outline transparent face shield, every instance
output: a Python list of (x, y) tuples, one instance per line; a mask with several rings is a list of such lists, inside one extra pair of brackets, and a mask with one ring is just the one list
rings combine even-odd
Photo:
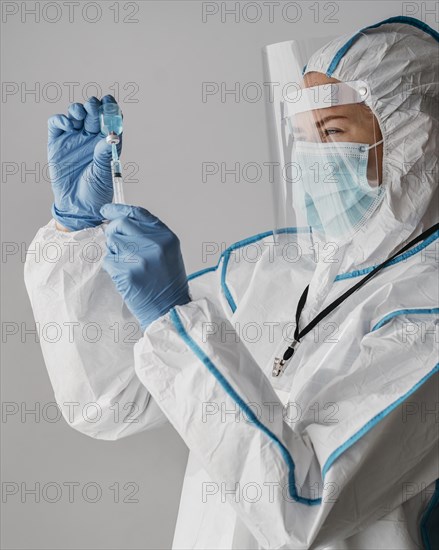
[(303, 76), (303, 70), (309, 58), (320, 47), (315, 41), (301, 43), (292, 41), (268, 46), (264, 50), (265, 78), (272, 83), (272, 95), (267, 99), (269, 130), (269, 139), (273, 163), (276, 168), (273, 189), (275, 213), (275, 232), (278, 238), (286, 239), (300, 228), (302, 234), (309, 228), (311, 241), (318, 240), (340, 244), (346, 241), (361, 229), (376, 209), (382, 198), (381, 176), (382, 164), (382, 140), (378, 123), (367, 105), (370, 93), (367, 83), (362, 81), (340, 82), (315, 72)]

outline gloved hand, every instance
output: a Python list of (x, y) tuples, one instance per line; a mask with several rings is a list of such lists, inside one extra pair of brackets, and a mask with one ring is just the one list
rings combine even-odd
[[(99, 211), (103, 205), (112, 201), (113, 193), (111, 170), (111, 145), (107, 144), (103, 135), (100, 131), (99, 110), (101, 103), (96, 97), (91, 97), (85, 104), (75, 103), (70, 105), (67, 116), (61, 114), (52, 116), (48, 122), (48, 151), (49, 171), (55, 200), (52, 209), (52, 215), (60, 224), (73, 231), (96, 226), (102, 223), (103, 219)], [(102, 103), (115, 103), (115, 99), (108, 95), (102, 98)], [(122, 140), (117, 147), (120, 154)]]
[(111, 277), (116, 287), (130, 310), (144, 330), (156, 319), (163, 315), (176, 305), (184, 305), (190, 301), (187, 278), (181, 253), (179, 238), (163, 223), (144, 208), (120, 204), (106, 204), (101, 210), (102, 216), (110, 221), (106, 229), (107, 251), (103, 266)]

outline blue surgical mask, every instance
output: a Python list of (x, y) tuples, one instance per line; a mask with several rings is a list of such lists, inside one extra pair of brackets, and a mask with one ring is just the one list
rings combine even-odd
[(360, 228), (375, 210), (383, 195), (383, 189), (379, 186), (372, 188), (367, 179), (368, 150), (377, 146), (381, 141), (371, 146), (365, 144), (345, 142), (319, 143), (302, 142), (298, 141), (295, 145), (294, 160), (299, 165), (301, 176), (299, 184), (303, 186), (306, 212), (309, 225), (316, 231), (324, 233), (326, 237), (337, 239), (348, 237)]

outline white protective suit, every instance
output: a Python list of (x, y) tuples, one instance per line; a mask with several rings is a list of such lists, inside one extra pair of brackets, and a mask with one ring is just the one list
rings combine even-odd
[[(306, 71), (319, 71), (343, 81), (362, 79), (372, 88), (371, 108), (378, 119), (384, 139), (383, 184), (386, 194), (377, 211), (351, 243), (338, 251), (335, 262), (327, 262), (305, 250), (298, 261), (291, 262), (273, 253), (273, 234), (269, 232), (238, 242), (224, 252), (218, 266), (189, 277), (192, 302), (175, 308), (151, 324), (136, 344), (115, 335), (115, 324), (126, 336), (135, 322), (98, 259), (89, 260), (95, 245), (105, 251), (104, 226), (70, 233), (57, 232), (53, 221), (38, 231), (25, 266), (25, 279), (36, 320), (40, 325), (76, 323), (75, 338), (66, 327), (58, 341), (42, 340), (41, 345), (56, 398), (72, 427), (94, 438), (113, 440), (171, 421), (190, 449), (173, 548), (255, 548), (398, 549), (433, 548), (431, 526), (439, 496), (438, 429), (438, 231), (399, 257), (339, 306), (301, 344), (282, 377), (271, 377), (273, 359), (285, 349), (285, 330), (292, 327), (298, 300), (308, 282), (311, 286), (301, 320), (304, 324), (376, 265), (437, 222), (438, 35), (424, 24), (403, 17), (365, 29), (377, 47), (364, 51), (361, 39), (348, 36), (333, 41), (310, 59)], [(69, 403), (98, 403), (101, 419), (94, 423), (67, 407)], [(61, 251), (56, 262), (41, 258), (37, 253), (50, 243)], [(89, 323), (99, 323), (101, 339), (85, 338), (81, 329)], [(115, 420), (114, 407), (117, 402), (121, 414), (139, 422)]]

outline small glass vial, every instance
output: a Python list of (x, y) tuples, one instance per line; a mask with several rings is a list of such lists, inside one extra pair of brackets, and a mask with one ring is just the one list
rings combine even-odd
[(122, 113), (119, 107), (116, 103), (104, 103), (99, 110), (101, 132), (106, 136), (106, 141), (111, 144), (118, 144), (120, 140), (119, 136), (122, 132), (123, 128), (122, 121)]

